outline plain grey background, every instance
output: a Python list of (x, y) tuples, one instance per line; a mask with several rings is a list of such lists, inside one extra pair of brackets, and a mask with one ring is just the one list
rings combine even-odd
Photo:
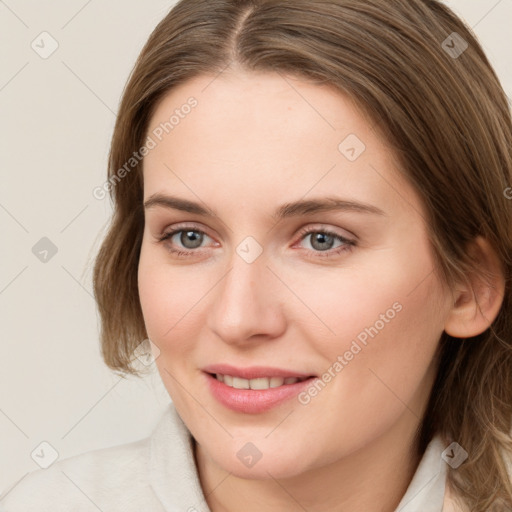
[[(149, 34), (174, 3), (168, 0), (135, 1), (119, 0), (61, 0), (50, 2), (35, 0), (0, 0), (1, 65), (0, 70), (0, 127), (2, 184), (0, 191), (0, 220), (2, 243), (2, 263), (0, 271), (1, 344), (0, 375), (0, 491), (38, 467), (37, 453), (52, 454), (49, 443), (61, 459), (87, 451), (128, 442), (148, 436), (170, 399), (156, 371), (142, 380), (134, 378), (121, 379), (108, 370), (101, 360), (98, 341), (98, 320), (91, 287), (92, 264), (111, 212), (109, 199), (97, 200), (91, 191), (105, 182), (107, 156), (118, 104), (128, 74)], [(512, 0), (451, 0), (447, 2), (475, 31), (497, 72), (508, 95), (512, 97), (512, 33)]]

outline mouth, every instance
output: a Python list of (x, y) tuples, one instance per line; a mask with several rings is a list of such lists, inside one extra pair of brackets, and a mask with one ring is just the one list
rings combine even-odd
[(223, 406), (233, 411), (248, 414), (256, 414), (265, 412), (284, 403), (298, 394), (310, 384), (317, 376), (303, 373), (273, 368), (254, 367), (248, 368), (237, 368), (227, 365), (216, 365), (202, 369), (206, 378), (209, 390), (213, 397)]

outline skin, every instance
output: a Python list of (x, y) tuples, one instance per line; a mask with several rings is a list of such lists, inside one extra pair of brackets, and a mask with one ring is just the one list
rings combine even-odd
[[(414, 454), (414, 440), (435, 376), (434, 354), (442, 331), (449, 328), (455, 336), (462, 322), (467, 330), (472, 301), (457, 299), (436, 275), (425, 223), (426, 215), (419, 196), (399, 174), (394, 154), (366, 116), (345, 96), (333, 89), (277, 74), (233, 70), (216, 77), (200, 76), (170, 91), (156, 109), (149, 126), (148, 135), (193, 95), (199, 103), (144, 159), (144, 201), (156, 193), (169, 194), (205, 205), (218, 215), (207, 217), (158, 206), (147, 208), (139, 268), (139, 294), (148, 335), (161, 352), (156, 363), (163, 382), (178, 411), (197, 442), (195, 452), (201, 484), (212, 512), (242, 510), (246, 511), (394, 511), (407, 488), (420, 460)], [(364, 329), (375, 324), (397, 302), (402, 308), (306, 406), (294, 398), (263, 414), (243, 414), (226, 409), (209, 393), (201, 368), (212, 363), (229, 363), (235, 366), (273, 366), (318, 375), (328, 370)], [(379, 207), (384, 214), (339, 211), (321, 212), (276, 221), (272, 214), (282, 203), (333, 195)], [(323, 252), (313, 235), (300, 235), (303, 227), (329, 230), (356, 243), (340, 254), (334, 253), (343, 243), (334, 239)], [(350, 134), (356, 134), (367, 148), (355, 161), (349, 161), (337, 147)], [(250, 235), (264, 251), (253, 263), (247, 263), (235, 250)], [(200, 248), (180, 233), (161, 243), (158, 238), (177, 227), (205, 231)], [(262, 453), (262, 458), (250, 468), (241, 463), (236, 453), (249, 441)], [(170, 252), (170, 247), (191, 253), (181, 258)], [(473, 331), (485, 328), (474, 319)]]

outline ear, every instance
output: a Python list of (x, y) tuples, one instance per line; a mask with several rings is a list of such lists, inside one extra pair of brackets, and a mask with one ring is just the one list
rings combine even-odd
[(454, 294), (454, 303), (445, 323), (445, 331), (448, 335), (459, 338), (466, 338), (475, 336), (482, 333), (490, 326), (497, 316), (503, 301), (505, 286), (505, 280), (500, 260), (489, 242), (479, 235), (471, 244), (469, 248), (469, 255), (477, 267), (467, 278), (467, 282), (459, 283)]

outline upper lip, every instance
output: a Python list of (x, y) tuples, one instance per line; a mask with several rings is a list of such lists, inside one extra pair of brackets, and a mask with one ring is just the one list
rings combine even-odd
[(214, 364), (203, 367), (203, 371), (208, 373), (217, 374), (228, 375), (241, 378), (250, 379), (266, 377), (280, 377), (284, 378), (291, 377), (304, 378), (314, 376), (310, 374), (297, 371), (271, 367), (256, 366), (246, 367), (245, 368), (232, 366), (228, 364)]

